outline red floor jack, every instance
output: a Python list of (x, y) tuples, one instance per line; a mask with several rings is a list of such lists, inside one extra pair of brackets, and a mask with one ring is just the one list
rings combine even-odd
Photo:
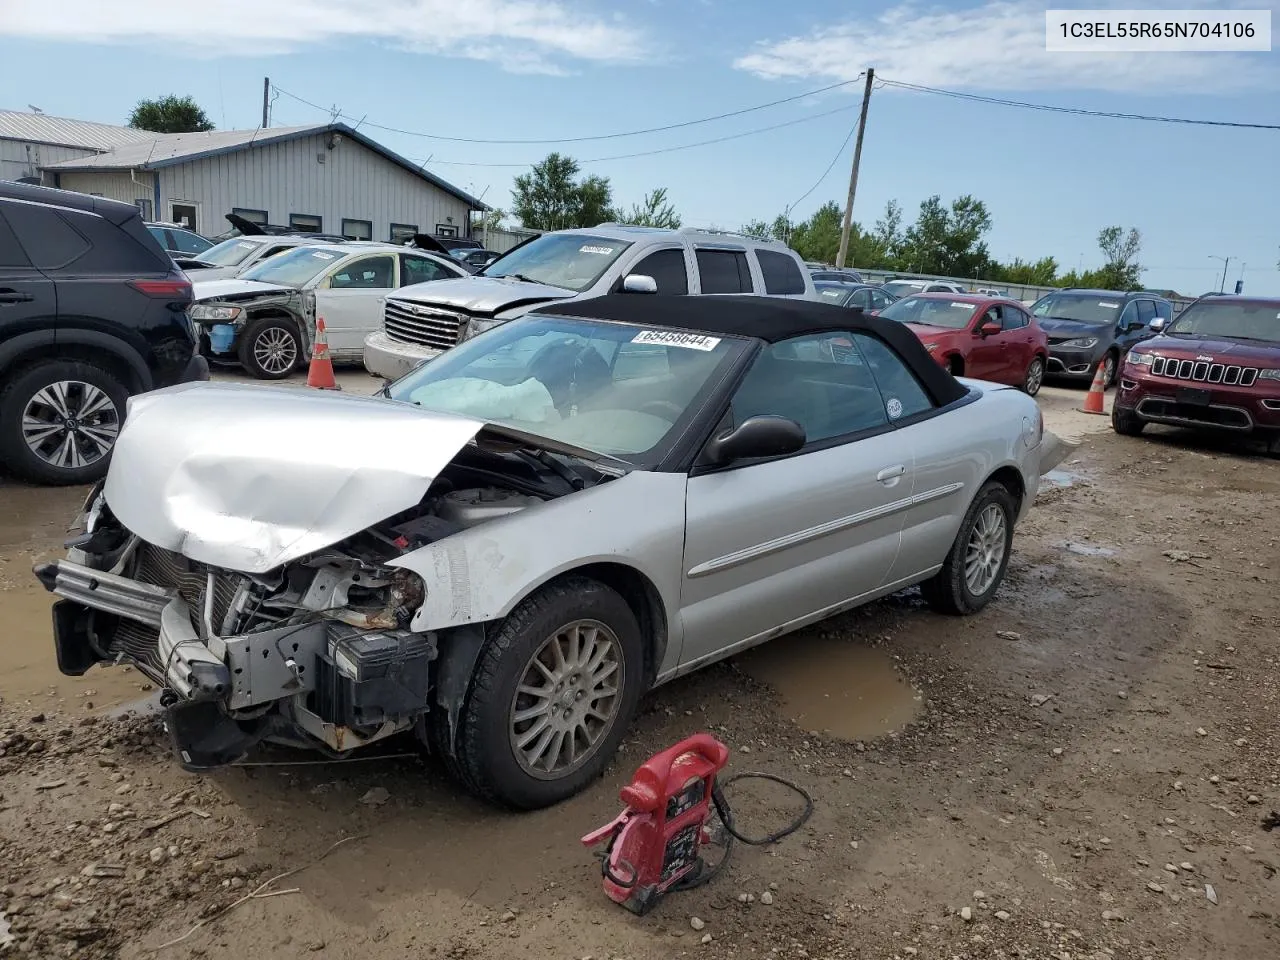
[[(619, 794), (626, 807), (615, 820), (581, 839), (586, 847), (609, 841), (601, 862), (605, 895), (638, 915), (646, 914), (666, 892), (693, 888), (711, 880), (727, 862), (734, 838), (750, 845), (771, 844), (797, 830), (810, 816), (814, 805), (809, 794), (800, 787), (772, 774), (742, 772), (717, 783), (717, 777), (728, 761), (728, 748), (708, 734), (697, 734), (648, 759)], [(749, 838), (736, 831), (722, 787), (744, 778), (768, 779), (794, 790), (805, 799), (805, 811), (783, 830), (762, 838)], [(703, 847), (719, 844), (724, 852), (714, 867), (708, 867), (701, 854)], [(714, 807), (726, 837), (719, 842), (711, 815)]]

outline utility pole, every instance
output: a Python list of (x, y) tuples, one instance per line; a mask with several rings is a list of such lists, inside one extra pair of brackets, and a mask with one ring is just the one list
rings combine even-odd
[(1220, 293), (1225, 291), (1225, 283), (1229, 264), (1232, 258), (1233, 257), (1224, 257), (1213, 255), (1209, 255), (1209, 258), (1223, 260), (1224, 264), (1224, 268), (1222, 278), (1220, 284)]
[(270, 84), (269, 77), (264, 77), (262, 112), (262, 128), (265, 129), (269, 127)]
[(860, 161), (870, 96), (874, 78), (874, 69), (869, 67), (866, 73), (866, 81), (859, 119), (847, 202), (844, 214), (840, 243), (835, 268), (840, 269), (845, 266), (849, 243), (852, 219), (852, 212), (855, 198)]

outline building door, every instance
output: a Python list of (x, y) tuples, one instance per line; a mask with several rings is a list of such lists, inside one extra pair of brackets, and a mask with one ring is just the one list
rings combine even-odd
[(170, 221), (195, 232), (199, 232), (198, 213), (198, 204), (182, 201), (172, 201), (170, 207), (171, 214)]

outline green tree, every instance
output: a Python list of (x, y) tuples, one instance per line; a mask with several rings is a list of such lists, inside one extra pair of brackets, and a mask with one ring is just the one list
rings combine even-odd
[(962, 277), (980, 277), (989, 271), (993, 263), (983, 237), (991, 228), (991, 218), (984, 202), (969, 195), (962, 196), (953, 201), (949, 208), (943, 205), (939, 196), (934, 195), (921, 203), (916, 222), (906, 230), (899, 259), (908, 265), (908, 269), (924, 273)]
[(189, 96), (168, 95), (154, 100), (143, 99), (139, 101), (130, 114), (128, 125), (134, 128), (161, 133), (180, 133), (210, 131), (215, 127), (202, 108)]
[(986, 278), (997, 282), (1032, 285), (1051, 286), (1058, 282), (1057, 276), (1058, 264), (1051, 255), (1032, 262), (1024, 261), (1020, 258), (1016, 258), (1009, 264), (994, 263), (988, 272)]
[(612, 191), (609, 179), (594, 175), (578, 181), (579, 163), (569, 156), (554, 151), (527, 173), (516, 177), (512, 194), (512, 211), (526, 228), (542, 230), (554, 230), (593, 226), (618, 217), (612, 207)]
[(672, 204), (668, 201), (666, 188), (656, 188), (646, 195), (641, 204), (633, 205), (630, 213), (623, 218), (623, 222), (633, 225), (671, 229), (678, 229), (683, 222)]
[(790, 234), (789, 244), (804, 260), (825, 263), (834, 263), (839, 246), (842, 223), (842, 211), (834, 201), (822, 205), (806, 220), (795, 225)]
[(1139, 289), (1142, 267), (1138, 261), (1142, 243), (1140, 231), (1131, 227), (1126, 234), (1122, 226), (1103, 227), (1098, 236), (1098, 243), (1104, 259), (1103, 267), (1098, 272), (1099, 286), (1105, 289), (1126, 290)]
[(756, 219), (747, 222), (740, 228), (740, 232), (746, 235), (760, 239), (772, 239), (771, 226), (762, 220)]

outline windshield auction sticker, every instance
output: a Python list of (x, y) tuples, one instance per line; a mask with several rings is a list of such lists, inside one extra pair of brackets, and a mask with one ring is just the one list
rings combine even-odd
[(579, 247), (579, 252), (600, 255), (609, 255), (614, 252), (614, 248), (610, 247), (594, 245), (584, 245)]
[(1046, 50), (1050, 52), (1171, 52), (1194, 51), (1270, 51), (1272, 11), (1231, 9), (1119, 10), (1051, 10), (1046, 11)]
[(632, 339), (631, 343), (672, 346), (703, 351), (711, 351), (721, 342), (721, 338), (702, 335), (666, 331), (646, 330), (639, 333)]

